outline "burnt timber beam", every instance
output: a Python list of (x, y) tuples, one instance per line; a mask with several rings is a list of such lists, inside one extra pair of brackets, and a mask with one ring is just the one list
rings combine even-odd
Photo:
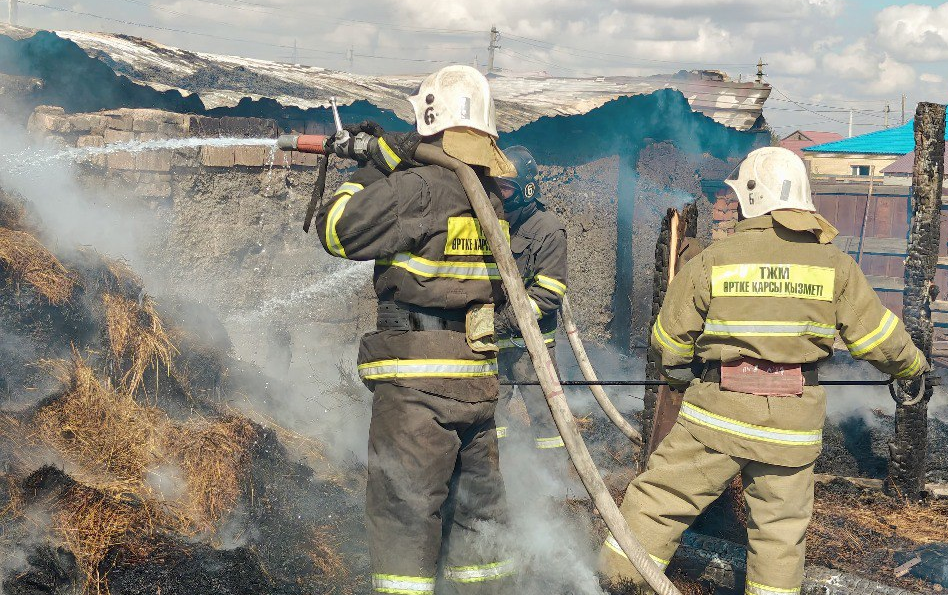
[[(938, 289), (934, 282), (940, 243), (940, 212), (944, 166), (945, 105), (921, 103), (917, 107), (914, 128), (916, 150), (913, 177), (912, 217), (904, 275), (903, 318), (906, 327), (914, 342), (930, 360), (932, 352), (933, 328), (930, 305), (936, 300)], [(932, 387), (917, 380), (896, 382), (897, 403), (895, 419), (895, 434), (889, 446), (890, 453), (888, 489), (908, 501), (921, 500), (925, 488), (926, 456), (928, 439), (927, 424), (928, 403), (932, 393)], [(923, 389), (924, 393), (919, 400), (915, 398)]]

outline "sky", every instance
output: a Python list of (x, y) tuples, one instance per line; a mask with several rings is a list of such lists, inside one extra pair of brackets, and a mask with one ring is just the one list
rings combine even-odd
[(775, 87), (763, 113), (781, 137), (797, 129), (833, 131), (848, 135), (851, 114), (854, 135), (881, 129), (886, 125), (898, 125), (902, 120), (902, 95), (906, 96), (905, 118), (910, 119), (918, 101), (948, 102), (948, 2), (887, 2), (879, 0), (522, 0), (336, 0), (19, 0), (19, 24), (27, 27), (125, 33), (192, 50), (308, 64), (366, 74), (427, 73), (448, 63), (487, 64), (490, 26), (499, 31), (494, 66), (513, 72), (545, 72), (564, 76), (645, 75), (695, 69), (720, 69), (735, 79), (754, 79), (759, 58), (764, 62), (765, 81)]

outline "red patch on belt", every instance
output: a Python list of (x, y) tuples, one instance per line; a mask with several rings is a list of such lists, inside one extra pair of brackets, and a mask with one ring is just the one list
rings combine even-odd
[(804, 380), (800, 364), (782, 364), (751, 358), (742, 358), (734, 361), (721, 364), (721, 376), (720, 387), (724, 390), (764, 396), (798, 396), (803, 394)]

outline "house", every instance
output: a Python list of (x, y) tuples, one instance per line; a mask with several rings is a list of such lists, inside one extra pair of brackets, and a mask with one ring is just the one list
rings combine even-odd
[(910, 121), (903, 125), (832, 142), (810, 146), (803, 149), (804, 159), (811, 176), (859, 177), (878, 176), (882, 175), (882, 170), (914, 150), (914, 122)]
[[(915, 155), (914, 151), (903, 156), (890, 165), (881, 170), (883, 177), (882, 183), (886, 185), (907, 186), (911, 186), (914, 166)], [(948, 178), (946, 176), (943, 187), (948, 189)], [(946, 146), (945, 155), (946, 162), (948, 160), (948, 146)]]
[(779, 140), (779, 146), (790, 150), (800, 157), (804, 157), (802, 149), (815, 145), (828, 143), (843, 139), (842, 135), (833, 132), (811, 131), (806, 131), (798, 130)]

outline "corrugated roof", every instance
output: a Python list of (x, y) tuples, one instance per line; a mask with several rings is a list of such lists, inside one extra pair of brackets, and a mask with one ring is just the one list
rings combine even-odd
[(803, 149), (806, 153), (876, 154), (901, 155), (914, 151), (915, 146), (914, 137), (914, 121), (910, 121), (900, 126), (860, 135), (834, 142), (811, 146)]
[[(881, 173), (885, 175), (889, 175), (912, 174), (914, 169), (915, 152), (913, 150), (912, 152), (905, 154), (893, 163), (881, 170)], [(946, 145), (945, 152), (945, 159), (948, 163), (948, 145)]]
[[(105, 63), (118, 74), (161, 91), (177, 90), (186, 95), (197, 95), (207, 109), (236, 106), (243, 98), (270, 98), (285, 106), (304, 108), (327, 108), (329, 96), (335, 96), (343, 106), (362, 99), (409, 122), (414, 119), (406, 98), (420, 83), (422, 75), (396, 76), (359, 75), (316, 67), (189, 51), (130, 36), (74, 31), (58, 31), (57, 35), (75, 43), (88, 55)], [(712, 73), (680, 72), (674, 75), (635, 78), (631, 77), (566, 78), (538, 75), (500, 75), (490, 80), (497, 106), (498, 129), (511, 131), (545, 116), (574, 115), (586, 113), (620, 97), (647, 94), (666, 88), (677, 89), (687, 98), (692, 108), (729, 127), (747, 131), (754, 126), (771, 91), (770, 86), (736, 82)], [(0, 33), (19, 38), (31, 35), (30, 30), (0, 25)]]
[[(811, 131), (795, 131), (780, 141), (780, 146), (792, 151), (800, 157), (803, 157), (802, 150), (807, 147), (819, 144), (827, 143), (842, 139), (842, 135), (833, 132)], [(790, 139), (796, 135), (804, 137), (800, 139)]]

